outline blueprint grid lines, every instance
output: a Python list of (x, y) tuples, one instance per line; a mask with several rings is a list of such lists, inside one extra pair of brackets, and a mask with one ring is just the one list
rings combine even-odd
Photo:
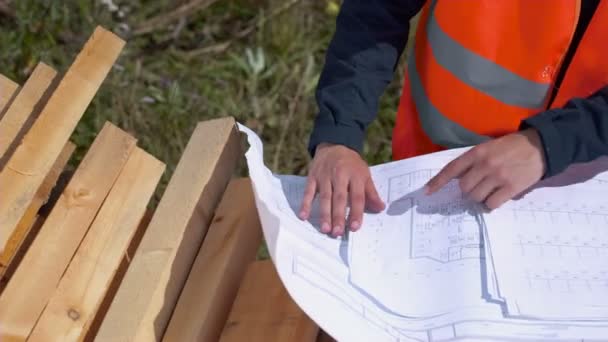
[(524, 277), (525, 277), (529, 288), (535, 290), (547, 291), (551, 292), (555, 291), (565, 293), (574, 293), (576, 289), (582, 289), (589, 292), (605, 292), (608, 288), (608, 272), (603, 271), (593, 274), (578, 272), (557, 272), (549, 270), (545, 270), (542, 272), (526, 270)]

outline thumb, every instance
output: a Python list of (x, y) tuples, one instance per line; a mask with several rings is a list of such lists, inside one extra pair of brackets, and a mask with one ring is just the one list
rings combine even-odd
[(384, 202), (379, 195), (371, 178), (366, 182), (365, 189), (366, 199), (367, 205), (370, 210), (374, 212), (379, 212), (384, 210), (385, 206)]

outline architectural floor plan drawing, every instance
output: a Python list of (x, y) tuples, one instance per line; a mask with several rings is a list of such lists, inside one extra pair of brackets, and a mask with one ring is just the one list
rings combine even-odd
[[(388, 187), (386, 201), (389, 205), (388, 214), (393, 216), (399, 215), (400, 219), (409, 220), (404, 227), (410, 236), (410, 258), (428, 258), (441, 263), (447, 263), (468, 258), (478, 259), (480, 255), (479, 227), (473, 215), (467, 215), (464, 211), (471, 211), (471, 204), (466, 202), (460, 193), (455, 182), (450, 183), (443, 191), (442, 195), (427, 199), (419, 190), (441, 169), (424, 169), (411, 172), (388, 176)], [(391, 170), (381, 170), (387, 174), (391, 174)], [(441, 239), (445, 239), (444, 243), (436, 243)], [(449, 200), (441, 202), (442, 197)], [(447, 232), (443, 229), (447, 227)]]
[[(600, 320), (608, 316), (608, 211), (605, 204), (608, 184), (600, 183), (580, 184), (574, 194), (571, 189), (558, 188), (542, 188), (527, 195), (521, 201), (508, 203), (500, 212), (486, 216), (487, 227), (491, 249), (494, 256), (502, 294), (511, 298), (506, 301), (509, 312), (514, 315), (556, 319), (561, 318), (584, 320)], [(522, 266), (513, 267), (514, 263)]]
[[(554, 263), (547, 263), (545, 269), (536, 268), (537, 264), (531, 262), (526, 272), (518, 273), (522, 268), (506, 270), (516, 276), (507, 279), (497, 270), (506, 267), (502, 249), (519, 248), (518, 258), (525, 258), (528, 253), (549, 253), (549, 249), (565, 244), (574, 248), (601, 248), (604, 237), (593, 225), (581, 230), (576, 239), (563, 231), (549, 235), (519, 234), (520, 241), (507, 234), (511, 245), (490, 249), (497, 242), (496, 227), (487, 227), (492, 221), (474, 204), (459, 193), (457, 184), (453, 182), (435, 195), (427, 196), (420, 190), (425, 182), (463, 149), (373, 167), (371, 171), (379, 192), (387, 201), (387, 209), (378, 214), (365, 213), (362, 229), (337, 240), (319, 232), (317, 215), (307, 221), (300, 220), (297, 215), (306, 179), (301, 177), (274, 174), (263, 164), (263, 146), (256, 134), (240, 124), (239, 129), (247, 135), (250, 147), (246, 155), (258, 210), (268, 248), (281, 280), (296, 303), (322, 328), (338, 341), (419, 341), (423, 342), (458, 341), (605, 341), (608, 334), (608, 321), (596, 319), (582, 319), (572, 320), (567, 317), (532, 317), (513, 309), (529, 309), (519, 305), (519, 278), (525, 278), (529, 287), (555, 286), (555, 291), (562, 291), (561, 282), (566, 280), (573, 291), (578, 287), (605, 284), (603, 270), (593, 273), (581, 268), (579, 273), (546, 273)], [(600, 207), (584, 211), (583, 216), (572, 216), (573, 222), (602, 222), (595, 217)], [(535, 208), (534, 219), (563, 221), (565, 217), (540, 216), (543, 208)], [(522, 212), (512, 210), (505, 215), (528, 217), (523, 212), (530, 208), (524, 205)], [(576, 252), (564, 249), (564, 259)], [(593, 259), (581, 249), (582, 258)], [(555, 207), (563, 203), (551, 203)]]
[[(482, 300), (482, 290), (480, 280), (480, 228), (475, 204), (464, 198), (459, 190), (457, 182), (452, 182), (432, 196), (425, 195), (421, 189), (440, 168), (409, 170), (407, 168), (384, 170), (380, 167), (374, 172), (377, 176), (388, 181), (387, 193), (379, 192), (389, 199), (386, 212), (375, 215), (365, 215), (364, 220), (365, 228), (349, 237), (349, 253), (350, 281), (361, 290), (367, 293), (387, 309), (405, 316), (414, 317), (439, 315)], [(395, 296), (395, 293), (416, 293), (416, 296)], [(425, 165), (432, 166), (432, 161)]]
[[(412, 210), (410, 227), (409, 231), (411, 236), (410, 253), (410, 259), (427, 258), (440, 263), (448, 263), (458, 261), (465, 259), (480, 259), (480, 239), (479, 228), (474, 216), (463, 213), (455, 214), (454, 212), (461, 210), (457, 203), (448, 205), (442, 211), (432, 215), (430, 210), (430, 206), (423, 207), (419, 206), (420, 210)], [(437, 244), (439, 240), (444, 240), (444, 243)]]

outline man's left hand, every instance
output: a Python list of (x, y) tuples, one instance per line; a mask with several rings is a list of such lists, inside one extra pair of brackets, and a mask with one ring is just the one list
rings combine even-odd
[(452, 161), (427, 183), (427, 194), (434, 193), (454, 178), (459, 178), (459, 182), (462, 192), (468, 194), (469, 198), (486, 205), (490, 210), (496, 209), (540, 180), (545, 171), (545, 164), (543, 148), (538, 132), (533, 129), (528, 129), (514, 133), (477, 145)]

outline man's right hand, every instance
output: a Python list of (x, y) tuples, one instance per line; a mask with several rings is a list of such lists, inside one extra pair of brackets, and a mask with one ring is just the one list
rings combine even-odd
[[(327, 144), (319, 144), (317, 148), (309, 171), (307, 184), (300, 211), (300, 218), (306, 220), (309, 216), (313, 200), (317, 192), (319, 193), (320, 207), (320, 217), (321, 231), (337, 237), (343, 235), (346, 224), (354, 232), (361, 227), (364, 209), (367, 207), (370, 211), (377, 212), (382, 211), (385, 206), (372, 181), (368, 165), (357, 152), (341, 145)], [(350, 199), (350, 213), (347, 221), (345, 216), (346, 206)]]

